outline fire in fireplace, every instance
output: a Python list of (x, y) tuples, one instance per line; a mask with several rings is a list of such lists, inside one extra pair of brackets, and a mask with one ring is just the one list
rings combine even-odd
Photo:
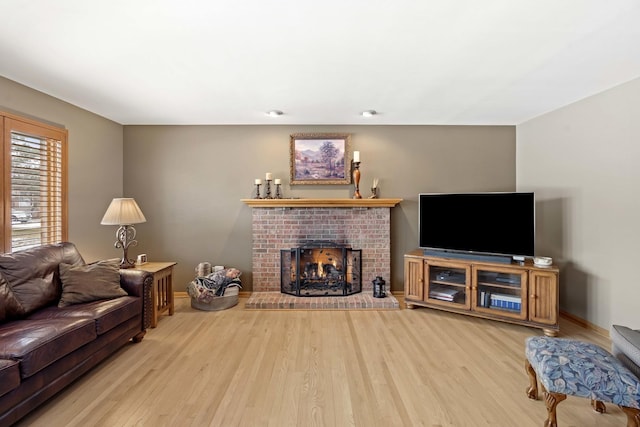
[(361, 292), (362, 288), (361, 273), (362, 265), (361, 250), (338, 244), (334, 242), (318, 241), (312, 241), (304, 244), (298, 248), (286, 249), (281, 250), (281, 292), (293, 295), (306, 297), (321, 296), (345, 296)]

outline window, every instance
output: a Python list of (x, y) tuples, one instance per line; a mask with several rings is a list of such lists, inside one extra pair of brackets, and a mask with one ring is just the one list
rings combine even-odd
[(0, 211), (0, 218), (2, 227), (1, 252), (13, 252), (50, 243), (55, 243), (67, 240), (67, 131), (47, 124), (5, 113), (0, 113), (2, 134), (0, 159), (2, 166), (0, 193), (2, 203)]

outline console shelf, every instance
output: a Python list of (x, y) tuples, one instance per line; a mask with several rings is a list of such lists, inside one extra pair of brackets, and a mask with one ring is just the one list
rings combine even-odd
[(530, 260), (521, 265), (443, 258), (424, 254), (422, 250), (413, 250), (404, 256), (404, 278), (405, 300), (407, 308), (421, 306), (523, 325), (542, 329), (547, 336), (557, 336), (559, 329), (558, 279), (559, 271), (555, 266), (545, 267), (536, 267)]

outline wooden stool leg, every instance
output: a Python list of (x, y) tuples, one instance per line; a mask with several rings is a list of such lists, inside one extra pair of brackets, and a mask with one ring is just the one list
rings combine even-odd
[(530, 384), (527, 390), (527, 396), (531, 399), (538, 400), (537, 377), (535, 371), (531, 365), (528, 359), (525, 359), (525, 368), (527, 373), (529, 377)]
[(545, 404), (547, 408), (548, 418), (545, 423), (543, 427), (557, 427), (557, 423), (556, 408), (561, 401), (565, 400), (567, 396), (564, 394), (549, 392), (545, 390), (544, 395)]
[(606, 407), (604, 403), (603, 402), (592, 399), (591, 400), (591, 405), (594, 410), (599, 413), (605, 413), (606, 411)]
[(640, 409), (638, 409), (627, 407), (622, 406), (618, 405), (627, 416), (627, 427), (640, 427)]

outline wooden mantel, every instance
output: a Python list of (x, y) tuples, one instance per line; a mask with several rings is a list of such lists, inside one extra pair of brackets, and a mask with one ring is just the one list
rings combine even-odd
[(324, 199), (302, 198), (300, 199), (241, 199), (241, 201), (253, 208), (264, 207), (271, 208), (282, 207), (291, 208), (302, 207), (309, 208), (318, 207), (349, 208), (362, 207), (373, 208), (386, 207), (393, 208), (403, 200), (399, 198), (356, 199)]

